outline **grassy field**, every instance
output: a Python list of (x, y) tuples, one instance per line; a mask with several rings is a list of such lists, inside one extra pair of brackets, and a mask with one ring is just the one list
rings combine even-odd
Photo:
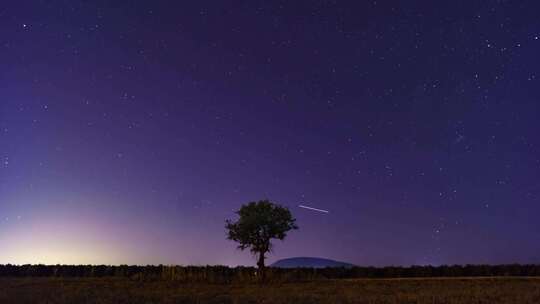
[(118, 304), (161, 303), (305, 303), (367, 303), (371, 304), (382, 303), (395, 304), (399, 303), (432, 304), (437, 303), (454, 304), (463, 303), (488, 304), (507, 303), (524, 304), (529, 303), (540, 304), (540, 278), (470, 278), (372, 279), (334, 280), (300, 283), (272, 284), (265, 286), (254, 284), (239, 285), (233, 284), (184, 284), (172, 281), (139, 281), (122, 278), (0, 278), (0, 303), (30, 303), (34, 304), (43, 303), (82, 303)]

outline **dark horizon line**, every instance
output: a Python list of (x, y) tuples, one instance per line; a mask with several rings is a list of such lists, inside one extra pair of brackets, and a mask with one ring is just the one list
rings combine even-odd
[[(235, 268), (257, 268), (257, 266), (239, 265), (235, 266), (218, 264), (191, 264), (187, 265), (183, 264), (40, 264), (13, 264), (9, 263), (5, 264), (0, 263), (0, 267), (11, 266), (19, 267), (26, 266), (44, 266), (48, 267), (55, 266), (90, 266), (94, 267), (98, 266), (115, 267), (127, 266), (130, 267), (205, 267), (225, 267), (234, 269)], [(477, 264), (473, 263), (463, 264), (442, 264), (436, 265), (432, 264), (418, 265), (420, 264), (398, 265), (386, 265), (382, 266), (366, 265), (360, 265), (349, 263), (350, 264), (349, 268), (374, 268), (378, 269), (389, 268), (422, 268), (459, 267), (470, 267), (487, 266), (491, 267), (514, 266), (540, 266), (540, 262), (536, 263), (505, 263), (491, 264), (481, 263)], [(323, 268), (341, 268), (346, 266), (337, 266), (335, 267), (320, 267)], [(267, 264), (266, 268), (282, 268), (280, 267), (273, 267)], [(318, 268), (316, 267), (292, 267), (295, 268)]]

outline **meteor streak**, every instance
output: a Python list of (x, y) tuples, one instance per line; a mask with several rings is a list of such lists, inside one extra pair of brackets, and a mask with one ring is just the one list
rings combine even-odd
[(325, 213), (329, 213), (329, 211), (321, 209), (319, 209), (303, 205), (299, 205), (298, 207), (314, 211)]

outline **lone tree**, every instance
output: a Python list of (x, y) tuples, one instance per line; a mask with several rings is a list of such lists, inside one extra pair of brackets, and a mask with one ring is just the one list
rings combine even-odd
[(255, 256), (259, 255), (257, 265), (262, 278), (264, 281), (265, 267), (265, 253), (272, 251), (272, 246), (271, 239), (277, 239), (282, 240), (287, 236), (287, 232), (293, 229), (299, 229), (295, 223), (296, 219), (293, 218), (291, 213), (288, 208), (273, 203), (267, 200), (263, 200), (256, 202), (251, 202), (243, 206), (236, 212), (240, 218), (235, 222), (226, 219), (227, 238), (239, 243), (238, 248), (241, 250), (249, 249)]

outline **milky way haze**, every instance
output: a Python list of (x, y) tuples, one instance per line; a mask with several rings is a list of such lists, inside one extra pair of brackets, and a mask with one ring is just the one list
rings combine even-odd
[[(3, 1), (0, 15), (0, 263), (225, 264), (254, 265), (254, 259), (225, 238), (224, 223), (245, 202), (267, 198), (290, 208), (301, 228), (279, 243), (269, 262), (290, 256), (318, 256), (365, 265), (540, 262), (540, 135), (540, 5), (538, 1), (92, 1), (36, 1)], [(297, 207), (302, 205), (330, 211), (326, 214)]]

